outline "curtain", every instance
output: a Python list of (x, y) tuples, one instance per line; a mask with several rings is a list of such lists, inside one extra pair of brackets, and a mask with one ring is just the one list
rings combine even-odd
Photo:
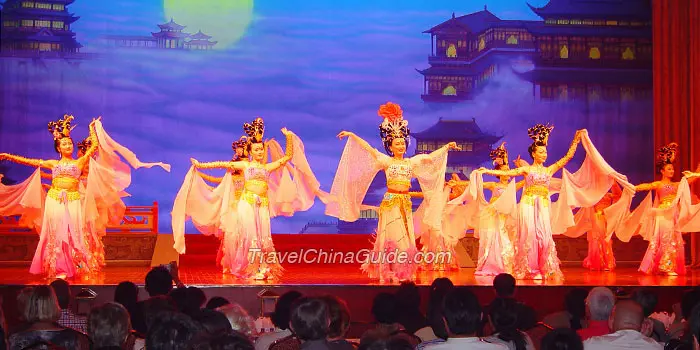
[[(670, 142), (679, 142), (680, 152), (676, 165), (676, 176), (680, 177), (682, 170), (695, 170), (700, 160), (700, 0), (652, 0), (653, 53), (654, 143), (656, 149)], [(700, 266), (700, 233), (691, 233), (691, 261), (694, 266)], [(700, 186), (696, 183), (693, 189), (695, 195), (700, 197)]]

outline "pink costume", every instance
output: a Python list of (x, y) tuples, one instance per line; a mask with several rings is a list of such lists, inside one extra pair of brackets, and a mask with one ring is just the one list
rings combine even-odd
[[(425, 213), (422, 224), (430, 230), (441, 230), (442, 212), (447, 201), (443, 190), (444, 186), (448, 147), (445, 146), (429, 154), (422, 154), (406, 159), (397, 159), (383, 154), (366, 144), (363, 140), (350, 137), (347, 142), (336, 173), (327, 203), (326, 214), (350, 222), (357, 220), (362, 209), (376, 209), (379, 219), (373, 249), (361, 267), (371, 278), (394, 281), (414, 279), (416, 271), (421, 262), (416, 260), (416, 249), (411, 197), (409, 192), (399, 192), (387, 191), (378, 209), (361, 205), (372, 180), (378, 171), (385, 170), (387, 185), (408, 188), (413, 177), (417, 178), (421, 187), (424, 199), (419, 210)], [(395, 133), (391, 137), (407, 139), (408, 135), (407, 123), (402, 117), (399, 105), (388, 103), (381, 108), (388, 106), (397, 110), (382, 123), (382, 133)], [(390, 138), (383, 137), (385, 144)]]
[[(81, 190), (79, 185), (82, 171), (78, 167), (78, 160), (59, 160), (52, 170), (52, 185), (46, 194), (41, 186), (39, 167), (25, 182), (16, 185), (6, 186), (0, 185), (0, 215), (21, 215), (21, 223), (40, 232), (39, 243), (29, 271), (34, 274), (47, 274), (51, 277), (63, 275), (67, 277), (92, 273), (100, 270), (104, 263), (104, 248), (101, 242), (108, 225), (117, 225), (121, 222), (125, 208), (121, 198), (125, 195), (124, 190), (130, 183), (130, 168), (120, 159), (121, 155), (133, 168), (159, 166), (169, 171), (169, 165), (160, 163), (141, 163), (132, 152), (114, 141), (104, 130), (101, 122), (97, 120), (91, 133), (95, 144), (93, 150), (98, 154), (88, 160), (89, 172)], [(73, 116), (67, 116), (60, 122), (68, 127)], [(68, 132), (64, 132), (62, 137), (68, 137)]]
[[(278, 277), (283, 271), (277, 258), (271, 236), (270, 225), (270, 218), (277, 216), (292, 216), (295, 212), (308, 210), (313, 204), (315, 197), (319, 192), (320, 185), (311, 170), (304, 153), (304, 145), (296, 135), (291, 134), (287, 136), (287, 157), (277, 142), (272, 140), (265, 143), (265, 152), (270, 152), (272, 162), (282, 162), (282, 158), (290, 157), (288, 162), (272, 172), (265, 169), (265, 165), (250, 161), (236, 161), (237, 170), (242, 168), (243, 183), (242, 190), (237, 194), (238, 189), (229, 171), (218, 186), (212, 189), (205, 183), (196, 168), (232, 168), (231, 162), (198, 163), (190, 169), (181, 188), (176, 197), (172, 213), (174, 247), (181, 255), (186, 252), (184, 228), (185, 219), (191, 218), (196, 228), (203, 234), (214, 235), (222, 239), (221, 251), (217, 259), (224, 272), (229, 273), (241, 278), (249, 278), (259, 274), (269, 277)], [(257, 137), (262, 138), (262, 119), (257, 120), (252, 124), (259, 128)], [(253, 191), (254, 188), (264, 188), (263, 193), (259, 194)]]

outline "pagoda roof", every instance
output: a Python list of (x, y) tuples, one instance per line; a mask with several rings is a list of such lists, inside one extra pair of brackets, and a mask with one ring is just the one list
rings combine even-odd
[(534, 70), (522, 73), (515, 73), (523, 79), (535, 83), (556, 83), (560, 84), (579, 83), (602, 84), (646, 85), (652, 86), (652, 69), (604, 69), (582, 68), (536, 68)]
[(152, 32), (153, 37), (160, 38), (185, 38), (189, 37), (189, 33), (166, 31), (163, 31), (159, 32)]
[(534, 22), (526, 24), (527, 31), (536, 36), (542, 35), (563, 36), (575, 36), (598, 37), (614, 37), (637, 38), (647, 38), (651, 39), (652, 35), (651, 27), (638, 27), (616, 26), (581, 26), (559, 25), (546, 25), (541, 22)]
[(209, 40), (207, 39), (213, 38), (212, 37), (201, 32), (203, 31), (199, 30), (198, 32), (190, 36), (193, 40)]
[(162, 29), (162, 30), (166, 29), (170, 29), (178, 31), (183, 29), (187, 27), (185, 26), (183, 26), (174, 22), (173, 18), (171, 18), (170, 21), (164, 24), (158, 24), (158, 27)]
[[(68, 5), (73, 3), (76, 0), (43, 0), (40, 2), (48, 3), (52, 3)], [(4, 2), (0, 3), (3, 7), (9, 4), (16, 3), (20, 3), (26, 0), (5, 0)]]
[(570, 18), (591, 19), (595, 18), (600, 19), (621, 19), (647, 21), (651, 19), (651, 5), (649, 0), (550, 0), (545, 6), (537, 8), (527, 3), (532, 11), (542, 18)]
[(77, 21), (80, 17), (66, 11), (55, 11), (42, 9), (28, 8), (8, 8), (3, 10), (3, 14), (7, 16), (11, 15), (18, 18), (24, 18), (24, 17), (33, 19), (38, 16), (45, 18), (57, 18), (69, 23), (69, 24)]
[(462, 66), (457, 66), (451, 67), (441, 66), (437, 67), (433, 66), (423, 70), (415, 69), (424, 76), (436, 76), (443, 75), (452, 76), (471, 77), (476, 76), (482, 73), (489, 65), (484, 66), (476, 65), (464, 65)]
[(447, 120), (439, 117), (438, 122), (429, 128), (423, 131), (410, 134), (418, 140), (428, 140), (473, 141), (477, 141), (492, 144), (498, 141), (502, 137), (484, 133), (476, 123), (475, 118), (471, 120)]
[(485, 8), (484, 10), (457, 17), (456, 18), (453, 12), (452, 18), (430, 29), (423, 32), (424, 33), (434, 33), (450, 27), (459, 27), (463, 28), (467, 31), (474, 33), (480, 33), (491, 27), (496, 23), (500, 22), (502, 20), (496, 16)]

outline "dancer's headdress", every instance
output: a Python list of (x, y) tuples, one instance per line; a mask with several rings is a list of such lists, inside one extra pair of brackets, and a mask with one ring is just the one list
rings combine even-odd
[(659, 170), (663, 168), (665, 165), (673, 163), (678, 152), (678, 145), (675, 141), (665, 146), (661, 147), (658, 151), (657, 156), (657, 160), (656, 164)]
[(263, 119), (258, 116), (255, 120), (250, 123), (245, 123), (243, 127), (245, 132), (248, 136), (247, 143), (258, 143), (263, 142), (264, 130), (265, 128)]
[(52, 133), (54, 141), (66, 137), (70, 137), (71, 132), (75, 126), (71, 126), (71, 122), (73, 121), (74, 117), (71, 115), (65, 115), (57, 121), (53, 121), (48, 123), (48, 129), (50, 133)]
[(407, 146), (410, 142), (410, 131), (408, 127), (408, 121), (403, 119), (403, 113), (399, 105), (388, 101), (386, 104), (381, 105), (378, 111), (378, 115), (384, 119), (379, 127), (381, 136), (385, 149), (388, 154), (392, 155), (390, 147), (394, 139), (399, 138), (404, 138)]
[(539, 146), (547, 146), (548, 142), (548, 138), (550, 134), (554, 127), (554, 126), (547, 124), (536, 124), (536, 125), (528, 129), (528, 136), (533, 140), (533, 144)]
[(87, 149), (91, 146), (92, 142), (90, 137), (88, 137), (78, 143), (77, 147), (83, 154), (87, 152)]
[[(237, 161), (241, 159), (246, 156), (246, 147), (248, 143), (248, 139), (246, 136), (242, 136), (239, 140), (232, 142), (232, 150), (234, 151), (234, 155), (232, 161)], [(243, 151), (243, 156), (239, 156), (237, 152), (237, 148), (241, 148), (245, 151)]]
[(505, 147), (505, 142), (504, 142), (498, 147), (490, 151), (490, 156), (493, 161), (493, 163), (494, 167), (495, 167), (508, 164), (508, 155), (507, 151)]

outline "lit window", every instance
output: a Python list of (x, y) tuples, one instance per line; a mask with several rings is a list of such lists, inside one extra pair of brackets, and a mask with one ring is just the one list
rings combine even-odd
[(34, 2), (28, 1), (23, 1), (22, 3), (22, 7), (27, 8), (34, 8)]
[(512, 45), (517, 45), (518, 43), (518, 38), (514, 35), (510, 35), (507, 40), (507, 44)]
[(485, 49), (485, 42), (483, 37), (481, 38), (480, 38), (478, 46), (478, 50), (481, 51), (484, 49)]
[(22, 26), (25, 27), (33, 27), (34, 25), (34, 21), (32, 20), (22, 20), (21, 23)]
[(446, 51), (446, 56), (449, 58), (456, 58), (457, 56), (457, 51), (454, 44), (450, 44)]
[(606, 25), (613, 26), (617, 26), (618, 24), (618, 22), (616, 21), (606, 21)]
[(560, 58), (563, 59), (568, 59), (569, 57), (569, 51), (567, 45), (563, 45), (560, 49)]
[(51, 21), (43, 20), (36, 20), (35, 22), (35, 26), (38, 27), (47, 28), (51, 27)]
[(625, 60), (634, 60), (635, 58), (635, 54), (633, 50), (629, 47), (626, 47), (623, 53), (622, 54), (622, 59)]
[(65, 10), (65, 5), (63, 4), (53, 4), (52, 7), (53, 10), (57, 11), (61, 11)]
[(34, 4), (37, 9), (44, 9), (51, 10), (52, 7), (51, 4), (45, 3), (40, 3), (38, 2)]
[(52, 28), (57, 29), (63, 29), (64, 27), (64, 23), (61, 21), (53, 21), (52, 24)]
[(589, 51), (589, 58), (595, 60), (600, 59), (600, 52), (599, 48), (595, 47), (591, 47)]

